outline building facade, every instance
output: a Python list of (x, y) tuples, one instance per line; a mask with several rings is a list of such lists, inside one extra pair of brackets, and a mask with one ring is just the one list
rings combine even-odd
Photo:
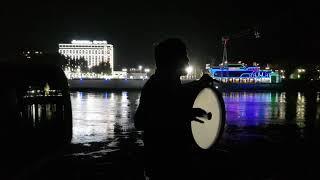
[(98, 65), (102, 62), (107, 62), (109, 61), (112, 72), (113, 72), (114, 62), (113, 44), (108, 44), (107, 41), (98, 41), (78, 40), (74, 40), (69, 44), (64, 44), (66, 43), (59, 44), (59, 53), (67, 57), (69, 57), (76, 60), (82, 58), (84, 58), (88, 63), (88, 67), (90, 68), (94, 66)]

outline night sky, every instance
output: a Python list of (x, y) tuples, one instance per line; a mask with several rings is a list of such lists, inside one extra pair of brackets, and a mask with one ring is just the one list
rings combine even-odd
[(153, 64), (153, 44), (166, 37), (180, 37), (186, 42), (190, 53), (191, 62), (201, 64), (210, 62), (214, 59), (220, 62), (222, 57), (221, 36), (235, 34), (251, 28), (257, 29), (261, 34), (261, 38), (257, 39), (251, 34), (230, 41), (229, 48), (229, 58), (236, 60), (253, 60), (267, 63), (288, 62), (297, 63), (301, 62), (308, 63), (317, 63), (319, 48), (319, 36), (317, 26), (318, 21), (316, 13), (316, 5), (306, 1), (298, 2), (292, 1), (288, 2), (264, 1), (237, 1), (233, 2), (225, 1), (212, 2), (190, 1), (157, 1), (153, 2), (125, 1), (93, 1), (57, 2), (49, 1), (49, 3), (29, 2), (10, 4), (2, 4), (0, 8), (1, 32), (1, 52), (0, 57), (5, 57), (19, 50), (26, 48), (35, 48), (52, 52), (57, 51), (57, 43), (68, 43), (73, 39), (105, 40), (114, 45), (115, 65), (124, 66), (149, 65)]

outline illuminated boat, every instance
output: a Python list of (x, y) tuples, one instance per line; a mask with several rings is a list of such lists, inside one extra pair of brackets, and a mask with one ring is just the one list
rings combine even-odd
[(223, 66), (211, 67), (208, 69), (210, 74), (212, 78), (224, 83), (279, 83), (281, 80), (279, 74), (269, 69), (263, 70), (261, 70), (259, 66), (252, 66), (248, 67), (242, 64), (227, 64)]

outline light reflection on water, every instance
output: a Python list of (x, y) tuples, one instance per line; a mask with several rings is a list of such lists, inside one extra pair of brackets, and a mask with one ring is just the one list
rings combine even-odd
[[(311, 96), (301, 93), (269, 92), (229, 92), (223, 93), (227, 115), (227, 125), (235, 125), (241, 127), (250, 127), (259, 126), (263, 127), (274, 124), (279, 125), (288, 125), (293, 124), (303, 128), (306, 126), (306, 119), (319, 119), (320, 105), (319, 107), (320, 97), (320, 93)], [(122, 92), (75, 92), (71, 94), (72, 107), (73, 113), (73, 136), (72, 143), (102, 142), (114, 139), (121, 134), (135, 131), (132, 118), (139, 102), (140, 92), (136, 91)]]
[(73, 117), (73, 134), (72, 143), (102, 142), (114, 138), (115, 131), (126, 132), (135, 129), (131, 120), (132, 114), (136, 108), (136, 103), (131, 103), (136, 101), (140, 96), (140, 92), (93, 92), (95, 93), (87, 92), (76, 92), (71, 94), (72, 107)]

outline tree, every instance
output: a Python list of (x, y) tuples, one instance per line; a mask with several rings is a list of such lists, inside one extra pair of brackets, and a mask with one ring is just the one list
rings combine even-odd
[(106, 74), (111, 75), (111, 69), (110, 62), (108, 61), (106, 62), (102, 62), (98, 65), (92, 67), (91, 70), (93, 72), (99, 74), (97, 73), (102, 73)]
[(80, 68), (81, 72), (85, 73), (89, 72), (88, 63), (84, 58), (85, 57), (80, 57), (80, 59), (76, 61), (78, 61), (78, 64)]

